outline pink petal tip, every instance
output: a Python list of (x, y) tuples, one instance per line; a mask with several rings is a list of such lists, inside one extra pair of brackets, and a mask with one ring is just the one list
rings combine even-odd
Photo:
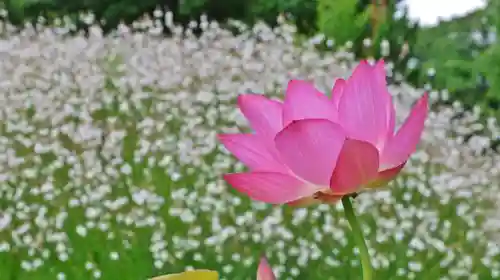
[(257, 273), (257, 280), (276, 280), (276, 278), (266, 258), (264, 257), (262, 257), (260, 261)]

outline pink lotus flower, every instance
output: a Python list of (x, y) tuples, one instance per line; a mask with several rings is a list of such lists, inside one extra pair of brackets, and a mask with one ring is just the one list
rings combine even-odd
[(231, 134), (219, 135), (220, 142), (251, 170), (245, 173), (225, 174), (224, 179), (237, 190), (256, 200), (273, 204), (287, 204), (295, 206), (302, 206), (317, 202), (335, 203), (343, 196), (358, 192), (365, 188), (374, 188), (385, 184), (398, 174), (414, 151), (421, 137), (428, 109), (428, 99), (427, 94), (420, 98), (399, 130), (395, 133), (395, 109), (386, 86), (384, 62), (380, 60), (374, 67), (362, 60), (348, 80), (338, 79), (332, 91), (332, 99), (317, 90), (313, 84), (299, 80), (290, 81), (287, 88), (284, 102), (278, 102), (256, 94), (244, 94), (239, 96), (238, 103), (241, 110), (255, 132), (254, 134)]
[(276, 280), (276, 278), (266, 258), (264, 257), (262, 257), (260, 261), (257, 273), (257, 279), (255, 280)]

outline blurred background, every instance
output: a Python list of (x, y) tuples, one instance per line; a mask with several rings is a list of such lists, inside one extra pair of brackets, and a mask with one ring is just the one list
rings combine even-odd
[(500, 279), (499, 212), (500, 131), (497, 124), (500, 113), (500, 1), (496, 0), (185, 0), (1, 0), (0, 11), (0, 280), (139, 279), (196, 268), (217, 269), (226, 280), (254, 279), (259, 257), (265, 253), (280, 279), (362, 279), (356, 251), (340, 206), (322, 205), (304, 209), (279, 208), (254, 202), (230, 189), (221, 178), (222, 173), (245, 170), (216, 140), (216, 134), (246, 130), (246, 123), (234, 105), (238, 93), (253, 92), (280, 98), (289, 78), (308, 78), (328, 95), (336, 77), (346, 77), (359, 59), (385, 59), (390, 92), (394, 95), (400, 124), (416, 98), (426, 91), (431, 94), (432, 106), (423, 142), (401, 176), (382, 192), (363, 194), (356, 200), (377, 273), (375, 279)]
[[(406, 0), (326, 1), (317, 0), (311, 1), (251, 0), (239, 1), (231, 4), (221, 1), (191, 0), (178, 1), (164, 0), (131, 1), (99, 0), (73, 1), (39, 0), (2, 0), (5, 11), (2, 18), (16, 26), (61, 24), (60, 19), (64, 18), (64, 24), (70, 24), (73, 31), (87, 31), (90, 24), (98, 24), (106, 34), (115, 29), (120, 23), (129, 24), (147, 15), (155, 19), (155, 10), (172, 11), (175, 15), (172, 19), (175, 23), (186, 26), (192, 21), (198, 21), (201, 15), (206, 15), (208, 19), (224, 23), (231, 19), (251, 24), (262, 21), (272, 26), (276, 25), (278, 16), (282, 15), (298, 28), (299, 36), (312, 36), (321, 33), (323, 43), (332, 51), (349, 44), (357, 58), (372, 57), (376, 58), (385, 57), (395, 63), (395, 67), (405, 79), (414, 86), (449, 90), (451, 100), (459, 100), (467, 106), (481, 104), (494, 110), (498, 105), (498, 99), (494, 92), (497, 63), (495, 45), (498, 22), (498, 1), (474, 0), (442, 0), (438, 1), (424, 0)], [(171, 31), (166, 25), (163, 31), (167, 36)], [(86, 12), (92, 14), (91, 18), (83, 16)]]

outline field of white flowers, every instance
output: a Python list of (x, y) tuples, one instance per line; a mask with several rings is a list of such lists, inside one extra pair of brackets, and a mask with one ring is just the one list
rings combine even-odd
[[(346, 77), (353, 62), (347, 53), (319, 54), (310, 44), (299, 45), (293, 41), (293, 28), (285, 25), (273, 30), (259, 25), (236, 36), (212, 23), (203, 23), (205, 33), (199, 38), (190, 35), (161, 38), (153, 27), (150, 32), (132, 33), (123, 28), (112, 36), (102, 37), (97, 29), (93, 29), (89, 38), (63, 35), (63, 30), (46, 29), (36, 33), (27, 28), (18, 33), (6, 32), (0, 43), (0, 280), (65, 280), (109, 279), (136, 280), (192, 268), (216, 269), (225, 280), (253, 279), (260, 256), (265, 253), (280, 279), (361, 280), (360, 267), (348, 225), (341, 207), (323, 205), (300, 209), (278, 207), (252, 202), (226, 185), (220, 174), (244, 168), (217, 141), (216, 134), (247, 130), (246, 123), (234, 103), (239, 93), (254, 92), (280, 97), (289, 78), (313, 79), (319, 88), (329, 93), (336, 77)], [(420, 147), (401, 175), (384, 191), (363, 194), (354, 200), (373, 259), (377, 279), (481, 279), (500, 279), (499, 213), (495, 204), (499, 199), (500, 157), (487, 149), (490, 137), (497, 137), (500, 131), (495, 121), (488, 122), (489, 135), (464, 143), (463, 136), (481, 127), (475, 114), (465, 113), (459, 118), (453, 116), (463, 111), (457, 103), (453, 108), (435, 108), (430, 114)], [(406, 116), (412, 103), (422, 92), (403, 85), (392, 88), (400, 120)]]

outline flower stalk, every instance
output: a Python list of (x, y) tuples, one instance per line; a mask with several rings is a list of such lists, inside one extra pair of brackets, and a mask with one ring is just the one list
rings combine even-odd
[(373, 280), (373, 271), (368, 250), (363, 234), (352, 205), (350, 196), (344, 196), (342, 199), (343, 206), (345, 215), (350, 225), (356, 244), (359, 249), (363, 275), (363, 280)]

